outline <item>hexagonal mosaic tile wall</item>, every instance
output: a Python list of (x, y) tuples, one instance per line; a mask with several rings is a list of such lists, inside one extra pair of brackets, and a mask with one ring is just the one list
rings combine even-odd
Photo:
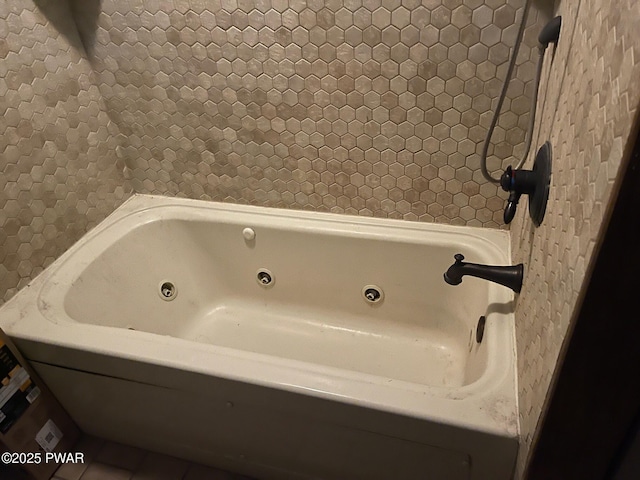
[[(522, 0), (429, 0), (266, 1), (226, 0), (152, 0), (134, 3), (104, 0), (96, 20), (97, 28), (88, 48), (110, 116), (122, 132), (121, 153), (136, 191), (262, 205), (492, 227), (501, 227), (504, 202), (496, 187), (481, 178), (478, 154), (488, 126), (522, 11)], [(496, 168), (522, 150), (528, 109), (527, 84), (533, 75), (535, 51), (523, 44), (517, 71), (494, 140), (490, 168)], [(536, 23), (536, 11), (530, 12), (529, 23)]]
[[(65, 2), (38, 2), (40, 10), (29, 0), (0, 2), (0, 147), (0, 304), (47, 266), (83, 234), (107, 215), (127, 196), (129, 191), (115, 154), (117, 127), (109, 120), (90, 66), (74, 45), (79, 39)], [(48, 20), (43, 11), (50, 15), (53, 21)]]
[(536, 434), (562, 346), (579, 306), (578, 302), (610, 203), (614, 200), (621, 164), (629, 153), (635, 139), (631, 134), (640, 102), (640, 38), (637, 33), (640, 16), (640, 3), (633, 0), (610, 2), (603, 0), (581, 0), (577, 2), (558, 2), (558, 13), (563, 19), (561, 38), (555, 55), (547, 58), (543, 77), (550, 79), (539, 100), (540, 127), (534, 134), (537, 146), (549, 138), (553, 147), (553, 178), (546, 218), (540, 228), (534, 228), (526, 215), (526, 208), (521, 208), (510, 229), (514, 262), (524, 262), (527, 268), (522, 292), (516, 302), (516, 326), (521, 442), (516, 479), (523, 478), (530, 449)]

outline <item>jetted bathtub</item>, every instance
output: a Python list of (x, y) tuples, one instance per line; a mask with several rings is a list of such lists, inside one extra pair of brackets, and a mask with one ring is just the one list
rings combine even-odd
[(511, 478), (518, 442), (513, 305), (513, 293), (504, 287), (467, 276), (456, 288), (445, 283), (442, 276), (459, 252), (470, 262), (511, 265), (508, 232), (137, 195), (131, 198), (0, 309), (0, 326), (10, 335), (85, 433), (267, 479), (353, 479), (506, 480)]

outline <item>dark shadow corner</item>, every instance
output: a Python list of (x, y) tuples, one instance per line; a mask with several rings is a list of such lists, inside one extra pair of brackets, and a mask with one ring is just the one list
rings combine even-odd
[(65, 37), (73, 47), (84, 54), (91, 62), (94, 54), (98, 18), (101, 11), (101, 0), (69, 0), (65, 1), (55, 0), (33, 0), (36, 6), (59, 33)]
[(96, 35), (98, 20), (101, 10), (101, 0), (69, 0), (71, 12), (88, 59), (91, 60), (94, 58), (94, 54), (96, 41)]

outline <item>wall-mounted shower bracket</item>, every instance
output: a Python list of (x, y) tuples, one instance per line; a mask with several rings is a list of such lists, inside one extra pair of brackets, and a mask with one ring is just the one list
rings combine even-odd
[(551, 172), (551, 145), (548, 141), (538, 150), (532, 170), (514, 169), (510, 166), (506, 169), (500, 180), (500, 184), (503, 190), (510, 193), (504, 213), (504, 220), (507, 225), (513, 220), (520, 197), (523, 193), (529, 195), (529, 210), (530, 216), (535, 225), (539, 226), (542, 222), (545, 214), (549, 191)]

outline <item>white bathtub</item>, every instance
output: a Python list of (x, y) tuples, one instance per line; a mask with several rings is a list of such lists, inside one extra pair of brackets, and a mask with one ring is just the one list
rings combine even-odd
[[(510, 265), (508, 232), (284, 210), (138, 195), (129, 200), (0, 309), (0, 326), (11, 335), (81, 428), (87, 433), (264, 478), (283, 479), (510, 479), (518, 440), (514, 338), (513, 293), (504, 287), (467, 276), (456, 288), (443, 282), (443, 274), (459, 251), (471, 262)], [(383, 299), (371, 304), (362, 293), (371, 284), (380, 288)], [(482, 343), (476, 342), (476, 326), (481, 315), (487, 318)], [(273, 282), (267, 287), (256, 279), (261, 269), (270, 271)], [(162, 299), (161, 286), (174, 285), (172, 300)]]

